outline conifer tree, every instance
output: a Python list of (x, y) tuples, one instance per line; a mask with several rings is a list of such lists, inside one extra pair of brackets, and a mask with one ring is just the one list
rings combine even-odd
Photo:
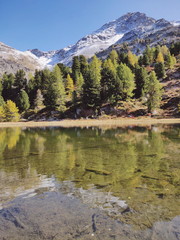
[(178, 56), (176, 55), (180, 54), (180, 41), (177, 42), (171, 45), (170, 50), (171, 54), (175, 55), (173, 56)]
[(14, 122), (19, 121), (20, 117), (18, 108), (17, 108), (15, 103), (13, 101), (9, 100), (8, 99), (4, 107), (5, 111), (6, 119), (6, 121), (10, 122), (8, 121)]
[(142, 66), (144, 62), (142, 54), (140, 57), (139, 55), (138, 64), (140, 66)]
[(157, 59), (158, 55), (161, 51), (161, 48), (158, 44), (155, 48), (154, 55), (154, 59)]
[(33, 82), (35, 91), (38, 91), (36, 90), (41, 88), (39, 87), (41, 87), (43, 83), (42, 82), (42, 71), (38, 70), (35, 70), (34, 78), (31, 78), (30, 82), (31, 80)]
[(17, 103), (18, 109), (22, 112), (28, 110), (30, 106), (29, 99), (29, 98), (25, 90), (21, 90), (19, 94), (18, 93)]
[(146, 83), (148, 76), (148, 74), (145, 68), (144, 67), (140, 67), (138, 64), (135, 69), (135, 82), (136, 88), (134, 92), (135, 92), (135, 96), (136, 98), (140, 98), (142, 96), (143, 92), (144, 84)]
[(128, 63), (127, 54), (128, 53), (120, 52), (119, 57), (120, 64), (121, 63), (123, 63), (127, 64)]
[(163, 45), (161, 48), (161, 52), (163, 55), (164, 58), (169, 52), (169, 50), (166, 45)]
[(156, 63), (164, 63), (164, 58), (162, 53), (160, 52), (159, 52), (156, 59)]
[(86, 73), (88, 67), (88, 63), (86, 57), (84, 55), (80, 55), (79, 58), (80, 68), (80, 72), (82, 75), (84, 77)]
[(14, 83), (15, 79), (14, 75), (12, 73), (8, 74), (4, 73), (3, 76), (2, 80), (3, 88), (4, 89), (8, 90), (11, 89)]
[(66, 84), (66, 92), (69, 97), (72, 97), (72, 92), (73, 94), (74, 88), (73, 79), (71, 78), (69, 74), (67, 75)]
[(0, 96), (0, 106), (3, 106), (5, 102), (1, 94)]
[(176, 58), (173, 56), (171, 56), (170, 52), (169, 52), (166, 57), (166, 64), (167, 68), (168, 68), (172, 69), (176, 63)]
[(2, 77), (2, 95), (5, 100), (9, 99), (13, 99), (14, 95), (13, 97), (14, 94), (13, 93), (14, 75), (12, 74), (11, 74), (4, 73)]
[[(51, 83), (51, 74), (50, 70), (46, 68), (47, 69), (44, 69), (41, 73), (41, 82), (42, 84), (39, 88), (42, 92), (43, 95), (44, 97), (47, 92), (48, 88)], [(36, 90), (37, 92), (37, 89)]]
[(4, 100), (2, 96), (3, 85), (2, 84), (2, 79), (0, 77), (0, 106), (3, 106), (4, 104)]
[(152, 71), (149, 76), (148, 80), (145, 85), (144, 87), (144, 91), (145, 95), (147, 98), (147, 100), (148, 112), (152, 112), (156, 109), (159, 108), (162, 95), (162, 87), (156, 76), (155, 72), (153, 71)]
[(113, 64), (111, 59), (110, 58), (106, 60), (105, 60), (102, 66), (102, 70), (101, 75), (102, 76), (101, 81), (101, 97), (102, 101), (108, 101), (112, 103), (115, 101), (116, 89), (116, 69), (115, 65), (117, 64)]
[(116, 69), (118, 65), (119, 58), (118, 54), (116, 50), (112, 50), (109, 55), (109, 58), (114, 65)]
[(72, 72), (70, 67), (67, 66), (62, 63), (59, 63), (57, 64), (60, 69), (61, 73), (62, 73), (63, 79), (67, 78), (67, 75), (70, 74), (72, 73), (70, 72)]
[(24, 89), (27, 83), (26, 75), (24, 71), (24, 70), (21, 69), (17, 71), (15, 75), (15, 78), (14, 85), (19, 89), (17, 90)]
[[(6, 115), (5, 111), (4, 106), (0, 104), (0, 122), (4, 122), (6, 119)], [(1, 100), (0, 99), (0, 101), (1, 101)]]
[(3, 87), (2, 83), (2, 79), (0, 77), (0, 97), (2, 94)]
[(47, 87), (47, 91), (45, 95), (45, 105), (55, 109), (63, 112), (65, 109), (65, 89), (64, 87), (62, 75), (59, 67), (56, 65), (53, 70), (53, 71), (50, 75), (50, 79), (49, 84)]
[(136, 63), (137, 64), (138, 63), (138, 59), (137, 56), (130, 51), (129, 50), (127, 55), (128, 61), (129, 68), (130, 67), (134, 67)]
[(132, 97), (133, 96), (133, 92), (135, 88), (134, 75), (129, 67), (125, 64), (122, 64), (122, 63), (118, 66), (117, 71), (117, 80), (116, 78), (117, 84), (117, 93), (118, 99), (125, 100), (126, 100)]
[(154, 59), (154, 53), (153, 49), (150, 48), (149, 45), (148, 45), (145, 50), (143, 54), (144, 58), (144, 65), (146, 66), (152, 64)]
[[(77, 96), (80, 96), (82, 93), (83, 92), (84, 78), (81, 72), (80, 75), (77, 79), (76, 86), (76, 92)], [(84, 74), (87, 74), (85, 72), (84, 70)], [(87, 69), (86, 70), (87, 72)]]
[(78, 56), (74, 56), (73, 58), (72, 67), (72, 75), (74, 82), (75, 85), (78, 77), (79, 77), (80, 73), (80, 64)]
[(89, 65), (89, 69), (87, 74), (85, 78), (85, 82), (83, 90), (83, 99), (86, 106), (96, 108), (100, 103), (100, 91), (101, 73), (101, 62), (95, 55)]
[(142, 61), (144, 66), (146, 66), (150, 65), (150, 61), (149, 57), (147, 53), (144, 53), (143, 56), (143, 61)]
[(34, 106), (36, 110), (40, 110), (44, 105), (43, 100), (44, 102), (44, 98), (42, 94), (40, 89), (38, 89), (36, 95), (36, 97), (34, 101)]
[(163, 62), (158, 62), (160, 63), (156, 63), (154, 69), (157, 77), (160, 78), (165, 78), (166, 74), (165, 71), (165, 67)]

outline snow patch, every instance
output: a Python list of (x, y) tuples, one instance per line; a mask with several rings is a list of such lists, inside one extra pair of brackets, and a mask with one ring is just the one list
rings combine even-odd
[(172, 21), (171, 24), (176, 27), (179, 26), (180, 26), (180, 21)]

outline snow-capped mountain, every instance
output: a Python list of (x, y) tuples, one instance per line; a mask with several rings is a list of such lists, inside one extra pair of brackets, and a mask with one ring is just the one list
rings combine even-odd
[(29, 50), (25, 52), (21, 52), (0, 43), (0, 73), (3, 69), (12, 70), (10, 69), (24, 68), (31, 71), (35, 68), (51, 67), (60, 62), (70, 66), (71, 64), (73, 56), (84, 55), (89, 58), (98, 53), (98, 57), (106, 57), (109, 52), (114, 48), (118, 50), (122, 47), (125, 42), (127, 43), (129, 48), (135, 53), (139, 53), (144, 50), (147, 43), (152, 46), (158, 43), (165, 43), (170, 44), (171, 42), (180, 40), (180, 22), (169, 22), (164, 19), (156, 20), (153, 18), (146, 16), (144, 13), (136, 12), (134, 13), (128, 13), (117, 19), (104, 25), (96, 31), (82, 38), (75, 44), (59, 50), (44, 52), (37, 49)]
[(92, 57), (96, 53), (102, 52), (112, 46), (126, 42), (130, 45), (133, 43), (134, 47), (133, 51), (139, 49), (139, 51), (144, 50), (146, 44), (142, 45), (134, 44), (134, 40), (150, 40), (149, 44), (152, 45), (160, 41), (165, 37), (168, 43), (169, 43), (178, 38), (180, 39), (180, 27), (178, 22), (169, 22), (164, 19), (156, 20), (152, 18), (147, 16), (144, 13), (137, 12), (133, 13), (128, 13), (117, 19), (104, 25), (96, 31), (91, 34), (81, 38), (78, 42), (73, 45), (60, 50), (47, 52), (42, 52), (36, 49), (29, 51), (36, 55), (41, 60), (46, 60), (48, 65), (53, 65), (60, 62), (70, 66), (73, 56), (84, 55), (88, 58)]

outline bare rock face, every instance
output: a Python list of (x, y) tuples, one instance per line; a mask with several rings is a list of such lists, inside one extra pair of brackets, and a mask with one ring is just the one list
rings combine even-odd
[(5, 72), (11, 73), (15, 73), (17, 70), (22, 69), (26, 72), (34, 72), (36, 68), (37, 69), (40, 69), (42, 66), (39, 61), (39, 60), (36, 56), (29, 52), (22, 52), (8, 46), (3, 43), (0, 42), (0, 75), (1, 75)]
[(143, 13), (137, 12), (134, 13), (128, 13), (119, 18), (104, 25), (96, 31), (82, 38), (73, 45), (67, 47), (59, 50), (44, 52), (37, 49), (30, 50), (23, 52), (17, 50), (0, 43), (0, 74), (6, 71), (14, 73), (19, 69), (23, 69), (27, 72), (31, 72), (37, 69), (42, 69), (46, 67), (51, 67), (60, 62), (67, 65), (71, 65), (73, 56), (83, 55), (90, 59), (95, 53), (101, 58), (106, 58), (109, 52), (113, 49), (120, 50), (125, 42), (134, 53), (138, 54), (144, 51), (147, 44), (154, 46), (159, 43), (167, 45), (180, 40), (180, 22), (170, 22), (164, 19), (156, 20), (153, 18), (147, 16)]

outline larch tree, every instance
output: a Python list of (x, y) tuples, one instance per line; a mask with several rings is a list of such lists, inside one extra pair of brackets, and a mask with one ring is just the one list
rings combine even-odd
[(73, 80), (69, 74), (68, 73), (66, 80), (66, 85), (65, 83), (66, 87), (65, 85), (66, 91), (66, 92), (69, 98), (70, 97), (71, 99), (72, 95), (73, 91), (74, 91), (74, 87)]
[(65, 110), (65, 89), (61, 72), (59, 67), (56, 65), (53, 70), (51, 74), (50, 75), (50, 79), (49, 83), (47, 87), (47, 91), (45, 97), (45, 105), (49, 106), (49, 107), (53, 108), (62, 112)]
[(137, 65), (138, 61), (138, 57), (130, 51), (129, 50), (127, 55), (128, 63), (128, 64), (131, 68), (131, 66), (134, 67), (136, 63)]
[(20, 117), (19, 110), (14, 102), (10, 100), (7, 100), (7, 101), (4, 107), (5, 111), (6, 121), (7, 121), (10, 122), (8, 121), (14, 122), (19, 121)]
[(152, 112), (151, 113), (155, 110), (159, 108), (162, 96), (162, 86), (158, 80), (154, 71), (152, 71), (149, 76), (148, 81), (146, 81), (146, 83), (144, 87), (144, 92), (147, 99), (148, 112)]
[(44, 98), (40, 89), (38, 89), (36, 95), (36, 97), (34, 101), (34, 106), (36, 110), (39, 110), (44, 107)]
[[(82, 73), (81, 72), (78, 78), (77, 77), (76, 86), (76, 90), (77, 96), (80, 96), (82, 93), (83, 92), (84, 78)], [(87, 69), (86, 70), (87, 72)], [(84, 73), (85, 75), (85, 72)]]
[(133, 92), (135, 88), (135, 86), (134, 75), (129, 67), (125, 64), (122, 64), (122, 63), (118, 66), (117, 71), (117, 75), (116, 80), (117, 88), (118, 100), (127, 100), (133, 96)]
[(99, 105), (100, 105), (100, 99), (101, 75), (101, 62), (95, 55), (89, 65), (89, 68), (85, 78), (85, 81), (83, 91), (83, 99), (86, 106), (90, 107), (95, 108)]
[(162, 53), (160, 52), (159, 52), (156, 59), (156, 63), (164, 63), (164, 58)]
[(112, 50), (110, 53), (108, 58), (111, 60), (115, 67), (116, 69), (118, 65), (119, 58), (118, 54), (116, 50)]
[(169, 53), (171, 52), (169, 52), (166, 57), (166, 63), (165, 63), (167, 68), (168, 68), (172, 69), (176, 63), (176, 58)]

